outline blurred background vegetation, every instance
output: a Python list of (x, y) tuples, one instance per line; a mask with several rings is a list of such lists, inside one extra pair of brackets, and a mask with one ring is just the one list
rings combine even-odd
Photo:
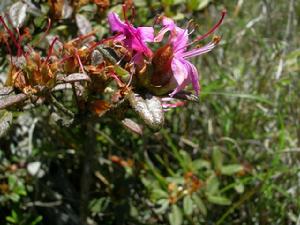
[[(151, 25), (158, 14), (164, 14), (175, 19), (184, 27), (191, 18), (198, 25), (191, 38), (204, 33), (218, 20), (222, 9), (226, 7), (228, 14), (217, 34), (222, 35), (222, 41), (213, 52), (198, 58), (194, 62), (202, 76), (202, 90), (199, 103), (191, 103), (186, 106), (166, 112), (166, 124), (162, 130), (155, 133), (145, 127), (143, 135), (132, 134), (115, 121), (105, 117), (95, 124), (96, 140), (94, 144), (95, 152), (82, 152), (82, 147), (89, 140), (77, 126), (64, 127), (62, 119), (56, 119), (48, 106), (30, 107), (13, 114), (13, 124), (9, 131), (0, 138), (0, 224), (48, 224), (71, 225), (81, 224), (80, 219), (82, 213), (88, 217), (88, 224), (281, 224), (300, 224), (300, 66), (300, 32), (299, 27), (300, 5), (298, 0), (230, 0), (171, 0), (153, 1), (141, 0), (133, 1), (127, 0), (128, 5), (133, 2), (136, 8), (135, 25)], [(100, 39), (108, 33), (106, 14), (110, 10), (121, 13), (121, 2), (105, 0), (73, 0), (65, 3), (64, 10), (55, 0), (23, 0), (28, 6), (24, 27), (29, 27), (33, 42), (44, 34), (47, 18), (51, 16), (53, 23), (49, 35), (58, 35), (63, 40), (69, 40), (80, 34), (80, 26), (76, 20), (79, 14), (88, 20)], [(3, 84), (6, 76), (8, 61), (5, 47), (1, 42), (0, 59), (0, 76)], [(5, 14), (16, 1), (6, 0), (0, 2), (0, 12)], [(83, 170), (88, 163), (90, 172), (86, 178)], [(38, 46), (42, 52), (45, 48), (45, 42)], [(85, 194), (83, 188), (87, 185), (91, 188)]]

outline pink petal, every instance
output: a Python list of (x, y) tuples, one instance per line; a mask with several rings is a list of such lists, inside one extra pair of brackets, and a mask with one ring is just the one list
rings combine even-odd
[(200, 88), (199, 79), (199, 75), (197, 70), (195, 66), (191, 63), (187, 61), (186, 62), (186, 66), (188, 67), (188, 71), (190, 79), (192, 83), (192, 85), (195, 91), (196, 95), (199, 95)]
[(153, 42), (154, 40), (154, 31), (153, 27), (138, 27), (137, 29), (141, 37), (142, 41), (147, 42)]
[(155, 42), (159, 42), (162, 41), (163, 38), (166, 32), (167, 33), (169, 31), (173, 31), (175, 28), (175, 24), (174, 20), (171, 19), (167, 17), (164, 17), (162, 21), (163, 27), (154, 39)]
[(173, 46), (175, 54), (182, 54), (186, 49), (188, 42), (188, 30), (186, 29), (182, 29), (178, 27), (176, 27), (174, 34), (173, 32), (171, 38), (171, 42)]
[(117, 14), (113, 12), (112, 12), (108, 14), (108, 22), (110, 26), (112, 32), (123, 32), (125, 27), (128, 26), (123, 22), (122, 22)]
[(177, 87), (174, 90), (170, 95), (171, 97), (184, 88), (189, 82), (188, 69), (185, 64), (185, 61), (175, 58), (173, 58), (171, 65), (173, 75), (172, 79), (177, 83)]

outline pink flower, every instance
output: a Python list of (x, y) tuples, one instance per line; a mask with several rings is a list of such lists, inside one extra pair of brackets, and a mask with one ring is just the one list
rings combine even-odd
[[(186, 29), (179, 28), (171, 18), (164, 17), (162, 21), (163, 27), (154, 40), (156, 42), (160, 42), (168, 31), (170, 32), (170, 36), (167, 45), (162, 47), (161, 49), (168, 49), (171, 53), (166, 57), (170, 57), (169, 71), (164, 70), (164, 74), (168, 74), (170, 77), (170, 72), (172, 72), (169, 83), (175, 83), (175, 89), (171, 92), (170, 96), (173, 96), (184, 88), (191, 83), (197, 95), (199, 94), (200, 89), (199, 80), (198, 82), (199, 76), (198, 71), (194, 65), (187, 60), (193, 57), (201, 55), (210, 51), (217, 45), (221, 38), (217, 37), (213, 38), (213, 40), (205, 46), (188, 50), (188, 46), (205, 38), (215, 31), (219, 27), (223, 20), (226, 13), (227, 12), (223, 11), (222, 16), (218, 23), (208, 32), (206, 34), (199, 37), (191, 43), (188, 42), (188, 30)], [(158, 63), (161, 59), (155, 59), (156, 55), (160, 56), (161, 54), (155, 54), (153, 60), (154, 64), (156, 60)], [(167, 61), (166, 58), (162, 60)], [(160, 48), (156, 51), (159, 52)]]
[(151, 27), (141, 27), (135, 28), (129, 21), (125, 20), (125, 22), (122, 22), (117, 14), (113, 12), (111, 12), (108, 16), (108, 21), (112, 32), (116, 32), (119, 33), (119, 34), (115, 40), (122, 41), (128, 50), (130, 50), (136, 54), (143, 54), (148, 57), (152, 57), (152, 52), (150, 48), (147, 47), (146, 42), (153, 42), (154, 40), (154, 29)]

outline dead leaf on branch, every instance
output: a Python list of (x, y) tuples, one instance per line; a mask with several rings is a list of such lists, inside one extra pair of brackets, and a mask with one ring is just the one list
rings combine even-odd
[(66, 77), (62, 78), (62, 81), (65, 83), (72, 83), (82, 81), (92, 82), (91, 81), (90, 77), (87, 74), (83, 73), (74, 73), (72, 74), (71, 74)]

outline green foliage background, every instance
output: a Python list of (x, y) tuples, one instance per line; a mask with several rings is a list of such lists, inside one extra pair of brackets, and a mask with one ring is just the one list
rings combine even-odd
[[(13, 127), (0, 140), (0, 224), (80, 224), (80, 207), (87, 207), (88, 224), (169, 224), (173, 225), (190, 224), (300, 224), (300, 218), (300, 95), (299, 60), (300, 54), (299, 27), (300, 5), (298, 1), (288, 0), (219, 1), (199, 0), (173, 0), (151, 1), (140, 0), (134, 1), (137, 11), (135, 25), (150, 25), (157, 14), (162, 13), (174, 18), (184, 27), (191, 18), (200, 26), (190, 37), (205, 33), (218, 19), (222, 9), (226, 7), (228, 14), (218, 33), (223, 39), (213, 52), (198, 58), (194, 62), (202, 76), (202, 90), (199, 103), (191, 103), (184, 107), (166, 112), (166, 124), (161, 131), (154, 133), (145, 127), (143, 136), (132, 134), (115, 121), (103, 118), (96, 126), (96, 152), (90, 153), (81, 150), (89, 138), (77, 127), (64, 127), (58, 122), (53, 122), (47, 106), (26, 109), (14, 114)], [(76, 11), (86, 16), (97, 31), (98, 38), (105, 36), (108, 30), (105, 14), (97, 15), (93, 4), (87, 4)], [(36, 38), (42, 35), (49, 9), (47, 1), (31, 1), (42, 9), (42, 15), (30, 14), (26, 22)], [(72, 18), (55, 22), (50, 32), (66, 40), (77, 35), (76, 22)], [(90, 188), (88, 204), (81, 202), (84, 164), (90, 164)], [(5, 77), (7, 69), (6, 51), (1, 45), (1, 76)], [(0, 6), (3, 13), (14, 1), (2, 1)], [(110, 9), (120, 13), (120, 3), (112, 1)], [(194, 181), (200, 184), (196, 191), (188, 192)], [(30, 175), (30, 168), (40, 164), (39, 171)]]

